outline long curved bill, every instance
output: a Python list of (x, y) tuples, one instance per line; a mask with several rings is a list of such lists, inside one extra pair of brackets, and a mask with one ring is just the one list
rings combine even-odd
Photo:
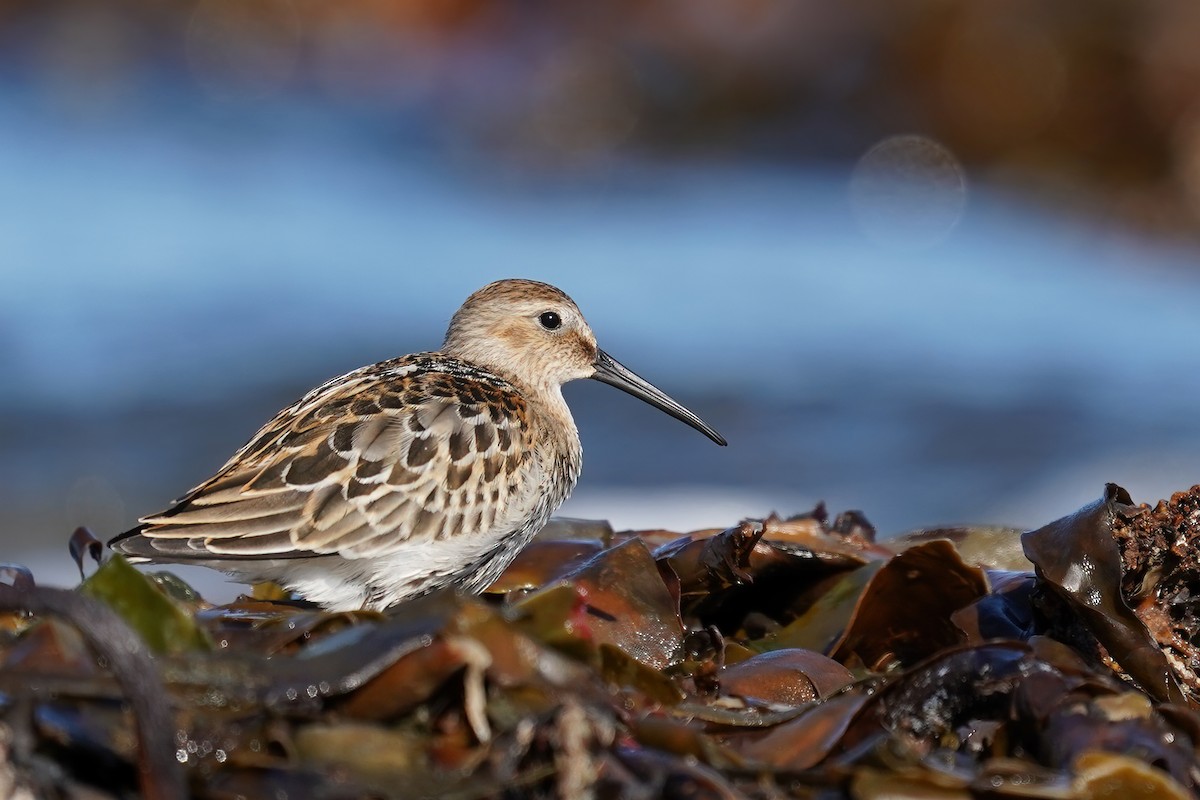
[(660, 390), (625, 367), (603, 351), (598, 349), (595, 364), (595, 372), (592, 378), (620, 389), (652, 405), (701, 432), (718, 445), (724, 446), (728, 443), (724, 438), (692, 412), (668, 396)]

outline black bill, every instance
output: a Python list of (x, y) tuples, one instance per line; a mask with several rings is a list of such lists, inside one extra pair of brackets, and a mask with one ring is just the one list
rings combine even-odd
[(597, 350), (595, 365), (595, 373), (590, 377), (622, 390), (652, 405), (701, 432), (717, 444), (723, 446), (727, 444), (725, 439), (695, 414), (625, 367), (601, 350)]

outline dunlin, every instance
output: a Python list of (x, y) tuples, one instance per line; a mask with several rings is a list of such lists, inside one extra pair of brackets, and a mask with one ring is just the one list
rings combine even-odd
[(160, 513), (142, 518), (140, 526), (111, 540), (110, 547), (136, 561), (197, 563), (219, 569), (247, 582), (273, 581), (330, 610), (377, 609), (448, 586), (478, 593), (492, 583), (570, 494), (581, 470), (582, 450), (575, 424), (561, 392), (563, 382), (590, 377), (624, 390), (692, 426), (722, 446), (727, 442), (699, 417), (601, 351), (576, 304), (558, 288), (531, 280), (502, 280), (473, 293), (452, 318), (442, 349), (379, 362), (326, 382), (277, 414), (212, 477)]

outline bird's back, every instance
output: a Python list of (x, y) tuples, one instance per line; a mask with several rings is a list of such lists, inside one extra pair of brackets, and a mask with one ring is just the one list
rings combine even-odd
[(293, 559), (335, 554), (352, 559), (394, 555), (427, 543), (453, 541), (459, 547), (487, 549), (506, 536), (535, 524), (539, 528), (571, 489), (578, 474), (578, 439), (573, 430), (544, 442), (546, 426), (521, 391), (509, 381), (466, 361), (435, 353), (423, 353), (369, 366), (322, 384), (271, 420), (212, 477), (161, 513), (145, 517), (141, 526), (111, 542), (116, 551), (154, 561), (240, 561)]

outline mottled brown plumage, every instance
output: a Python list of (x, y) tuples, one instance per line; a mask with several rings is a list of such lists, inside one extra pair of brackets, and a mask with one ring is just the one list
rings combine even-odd
[(596, 377), (637, 395), (725, 443), (698, 418), (603, 354), (574, 302), (555, 287), (531, 281), (509, 280), (493, 283), (472, 295), (454, 316), (441, 352), (416, 354), (368, 366), (329, 381), (276, 415), (210, 479), (161, 512), (141, 519), (142, 525), (110, 542), (113, 549), (140, 560), (198, 562), (219, 568), (247, 580), (273, 580), (330, 609), (382, 607), (450, 584), (478, 592), (492, 582), (567, 497), (579, 476), (582, 457), (577, 431), (559, 387), (570, 379)]

